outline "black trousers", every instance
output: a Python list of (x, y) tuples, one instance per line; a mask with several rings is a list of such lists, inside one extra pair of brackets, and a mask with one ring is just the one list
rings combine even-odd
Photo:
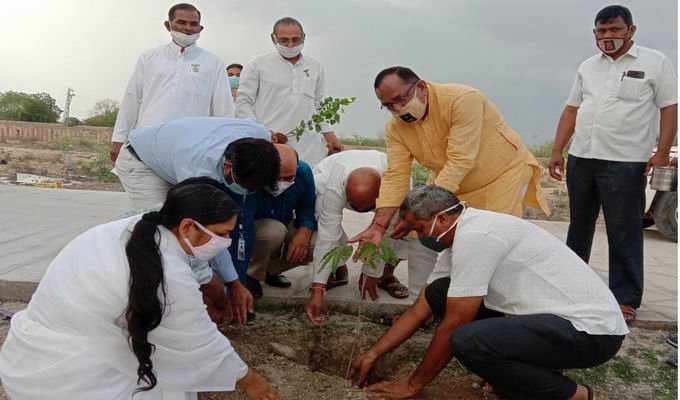
[[(592, 335), (576, 330), (570, 322), (554, 315), (545, 314), (503, 317), (503, 314), (482, 307), (476, 320), (457, 328), (451, 336), (451, 346), (454, 356), (469, 370), (483, 378), (509, 399), (547, 399), (554, 400), (567, 399), (575, 395), (577, 384), (557, 370), (563, 369), (588, 368), (602, 364), (612, 358), (618, 351), (625, 336), (609, 335)], [(446, 308), (447, 294), (450, 278), (441, 278), (427, 286), (425, 296), (434, 314), (442, 318)]]
[(609, 247), (609, 286), (619, 303), (635, 308), (640, 307), (643, 290), (643, 242), (642, 223), (644, 214), (646, 178), (644, 174), (645, 162), (619, 162), (575, 157), (570, 155), (567, 164), (567, 184), (570, 202), (570, 222), (567, 240), (567, 245), (588, 264), (589, 261), (596, 223), (601, 207), (603, 211)]

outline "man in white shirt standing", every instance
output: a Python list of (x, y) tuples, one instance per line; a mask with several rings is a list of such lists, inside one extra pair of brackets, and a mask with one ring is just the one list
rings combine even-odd
[[(324, 97), (325, 83), (324, 68), (318, 60), (310, 56), (301, 54), (305, 40), (304, 30), (300, 22), (293, 18), (286, 17), (277, 21), (274, 25), (271, 39), (277, 51), (254, 58), (244, 67), (240, 80), (240, 85), (236, 99), (236, 116), (240, 118), (254, 118), (274, 132), (287, 134), (300, 125), (301, 121), (307, 121), (319, 109), (321, 101)], [(291, 138), (288, 142), (298, 153), (301, 160), (313, 167), (327, 155), (326, 143), (331, 154), (342, 150), (342, 145), (328, 123), (321, 123), (322, 133), (307, 130), (298, 140)]]
[(630, 10), (622, 6), (608, 6), (597, 14), (593, 31), (600, 53), (584, 61), (580, 66), (565, 109), (560, 119), (549, 165), (551, 177), (561, 181), (564, 170), (563, 149), (572, 137), (566, 173), (570, 204), (570, 222), (567, 245), (585, 261), (589, 260), (596, 222), (601, 206), (605, 217), (609, 249), (609, 286), (617, 299), (627, 321), (634, 320), (643, 295), (643, 243), (642, 224), (645, 202), (646, 175), (653, 167), (670, 165), (669, 155), (677, 130), (677, 80), (670, 60), (660, 52), (634, 44), (633, 37), (636, 31)]
[[(345, 264), (338, 268), (335, 278), (331, 277), (331, 267), (321, 268), (321, 260), (326, 253), (335, 247), (346, 245), (347, 236), (342, 227), (344, 209), (360, 213), (373, 212), (378, 197), (381, 181), (387, 167), (387, 157), (385, 153), (373, 150), (349, 150), (330, 156), (322, 161), (313, 169), (316, 188), (316, 211), (318, 222), (317, 234), (313, 256), (314, 264), (310, 298), (305, 308), (306, 315), (311, 322), (317, 324), (323, 323), (322, 309), (325, 292), (348, 281), (348, 271)], [(402, 285), (394, 275), (395, 266), (379, 264), (376, 270), (364, 264), (359, 284), (364, 296), (367, 292), (375, 302), (378, 298), (376, 287), (385, 290), (394, 298), (416, 297), (433, 268), (437, 258), (437, 253), (422, 246), (417, 240), (410, 238), (391, 240), (387, 234), (389, 244), (394, 250), (399, 260), (408, 259), (408, 288)]]
[(118, 114), (112, 137), (111, 160), (115, 162), (122, 146), (133, 129), (161, 123), (181, 117), (234, 117), (234, 107), (224, 63), (220, 58), (198, 47), (195, 43), (204, 27), (200, 23), (201, 15), (198, 9), (191, 4), (179, 3), (170, 8), (165, 26), (173, 40), (169, 43), (145, 52), (139, 58), (125, 92)]

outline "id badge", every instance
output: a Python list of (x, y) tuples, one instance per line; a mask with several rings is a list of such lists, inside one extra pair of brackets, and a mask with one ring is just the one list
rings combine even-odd
[(245, 241), (242, 235), (238, 240), (237, 249), (237, 258), (240, 262), (245, 260)]

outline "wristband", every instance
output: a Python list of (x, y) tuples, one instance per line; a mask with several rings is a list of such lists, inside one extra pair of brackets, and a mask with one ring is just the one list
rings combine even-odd
[(372, 224), (377, 226), (383, 229), (383, 231), (387, 231), (388, 227), (387, 226), (382, 224), (376, 220), (374, 220), (373, 219)]
[(311, 285), (310, 290), (321, 290), (324, 297), (325, 297), (327, 291), (325, 287), (317, 286), (312, 286)]

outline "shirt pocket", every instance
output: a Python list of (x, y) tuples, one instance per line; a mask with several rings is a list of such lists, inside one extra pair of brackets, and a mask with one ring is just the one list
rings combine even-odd
[(198, 64), (187, 64), (185, 69), (184, 90), (195, 96), (209, 96), (211, 93), (209, 72), (206, 67)]
[(518, 134), (513, 131), (510, 127), (504, 123), (497, 123), (496, 126), (496, 130), (500, 133), (501, 137), (505, 139), (512, 147), (515, 150), (519, 149), (521, 144), (521, 140)]
[(640, 101), (642, 89), (644, 84), (644, 80), (640, 79), (632, 78), (628, 77), (624, 77), (624, 79), (619, 82), (619, 85), (616, 93), (616, 97), (622, 100), (636, 101)]
[(316, 98), (315, 97), (316, 87), (316, 77), (310, 76), (312, 77), (303, 77), (301, 90), (302, 94), (312, 99)]

